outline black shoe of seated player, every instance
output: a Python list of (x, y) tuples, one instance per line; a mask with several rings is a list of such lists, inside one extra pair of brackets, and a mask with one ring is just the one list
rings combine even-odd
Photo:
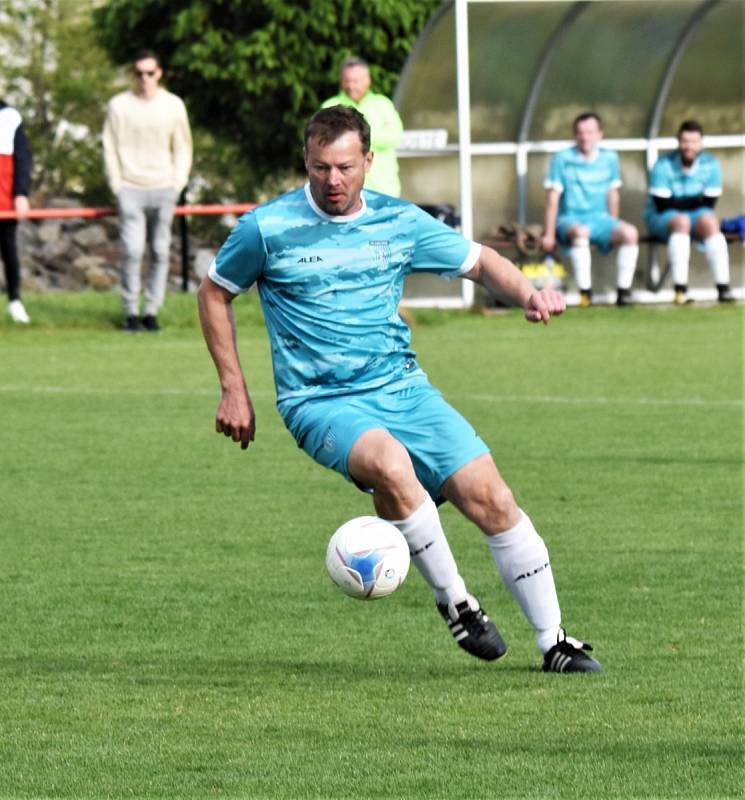
[(620, 287), (617, 291), (616, 306), (621, 307), (630, 306), (634, 304), (631, 297), (631, 289), (621, 289)]
[(735, 302), (735, 298), (731, 291), (729, 284), (717, 284), (718, 298), (718, 303), (731, 303)]

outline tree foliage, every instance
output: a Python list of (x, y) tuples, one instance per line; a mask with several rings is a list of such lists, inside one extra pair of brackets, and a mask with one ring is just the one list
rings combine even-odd
[(93, 14), (101, 41), (116, 63), (129, 63), (137, 48), (153, 48), (162, 58), (168, 87), (185, 99), (193, 123), (211, 133), (214, 147), (228, 146), (231, 158), (239, 160), (255, 182), (252, 189), (269, 176), (301, 168), (300, 138), (304, 123), (324, 99), (338, 91), (338, 67), (343, 58), (354, 54), (370, 62), (374, 88), (390, 95), (415, 38), (440, 0), (205, 0), (109, 0)]
[(102, 169), (100, 136), (106, 99), (117, 88), (117, 71), (95, 38), (90, 15), (97, 0), (0, 0), (0, 95), (22, 113), (34, 160), (34, 188), (44, 194), (79, 196), (93, 202), (104, 200), (108, 195)]

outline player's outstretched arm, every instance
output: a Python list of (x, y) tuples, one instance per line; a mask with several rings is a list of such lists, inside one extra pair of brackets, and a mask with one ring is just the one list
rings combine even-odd
[(255, 436), (255, 413), (245, 382), (237, 351), (235, 326), (231, 305), (234, 295), (216, 284), (207, 276), (203, 281), (198, 292), (198, 303), (201, 326), (206, 343), (218, 373), (221, 390), (221, 398), (216, 415), (216, 431), (240, 443), (242, 449), (246, 449)]
[(544, 229), (541, 241), (542, 247), (546, 253), (552, 253), (556, 246), (556, 224), (558, 215), (559, 199), (559, 192), (555, 189), (548, 189), (546, 193), (546, 204), (544, 218)]
[(482, 245), (480, 257), (473, 268), (463, 276), (483, 286), (493, 296), (510, 302), (523, 308), (527, 320), (531, 322), (542, 322), (547, 325), (552, 316), (560, 315), (566, 308), (564, 297), (560, 292), (549, 288), (537, 290), (523, 274), (512, 262), (498, 254), (494, 249)]

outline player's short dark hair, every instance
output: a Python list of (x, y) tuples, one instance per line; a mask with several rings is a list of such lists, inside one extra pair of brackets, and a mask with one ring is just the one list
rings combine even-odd
[(157, 53), (150, 49), (141, 49), (135, 53), (133, 59), (133, 64), (146, 59), (154, 59), (159, 68), (162, 66), (160, 59)]
[(321, 145), (327, 145), (335, 141), (347, 132), (357, 133), (361, 141), (363, 154), (367, 154), (370, 150), (370, 127), (362, 114), (354, 108), (339, 104), (320, 110), (313, 115), (306, 125), (304, 135), (304, 142), (306, 149), (310, 139), (316, 139)]
[(602, 129), (602, 123), (601, 119), (599, 115), (593, 112), (583, 112), (574, 119), (573, 123), (572, 130), (576, 132), (577, 127), (579, 123), (592, 119), (596, 120), (598, 127)]
[(687, 132), (693, 132), (698, 133), (703, 136), (703, 128), (699, 122), (693, 119), (689, 119), (682, 122), (678, 130), (678, 139), (682, 133)]

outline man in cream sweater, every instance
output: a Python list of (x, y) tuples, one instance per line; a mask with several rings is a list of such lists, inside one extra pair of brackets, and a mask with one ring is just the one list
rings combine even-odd
[[(121, 269), (121, 288), (125, 319), (123, 329), (129, 332), (144, 330), (154, 332), (160, 330), (157, 315), (164, 299), (168, 277), (172, 219), (177, 198), (187, 183), (192, 161), (192, 137), (183, 100), (159, 86), (162, 70), (157, 54), (143, 49), (134, 58), (135, 89), (118, 94), (109, 100), (103, 133), (104, 160), (108, 183), (117, 200), (122, 254)], [(141, 265), (146, 243), (149, 249), (149, 269), (144, 288), (144, 304), (140, 313)]]

